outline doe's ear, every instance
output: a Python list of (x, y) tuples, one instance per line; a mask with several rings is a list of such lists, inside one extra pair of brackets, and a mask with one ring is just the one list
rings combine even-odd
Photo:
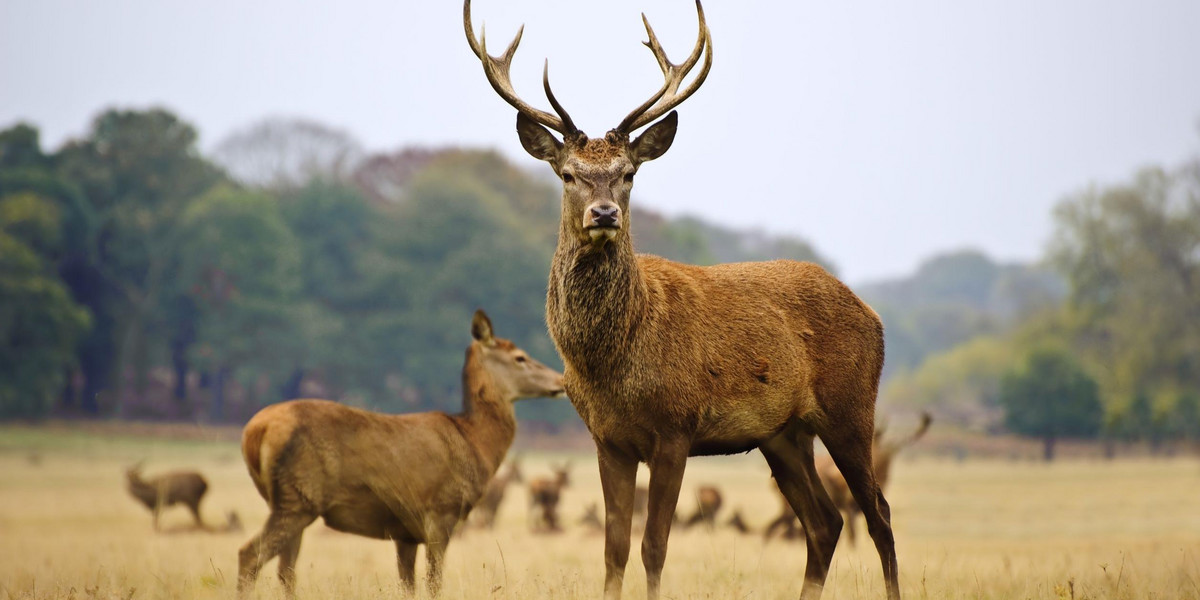
[(485, 344), (490, 344), (494, 341), (493, 330), (490, 320), (486, 314), (482, 309), (477, 309), (474, 314), (472, 325), (472, 335), (474, 339)]
[(652, 125), (642, 134), (631, 142), (630, 147), (632, 161), (636, 164), (656, 159), (665, 153), (671, 145), (677, 130), (678, 116), (676, 111), (671, 111), (667, 116)]
[(525, 150), (535, 158), (552, 163), (556, 161), (564, 144), (556, 138), (544, 127), (522, 113), (518, 113), (516, 127), (521, 143)]

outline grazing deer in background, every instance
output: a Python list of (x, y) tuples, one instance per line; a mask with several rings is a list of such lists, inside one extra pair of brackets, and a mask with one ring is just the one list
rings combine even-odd
[(152, 511), (154, 531), (160, 531), (159, 519), (163, 509), (175, 504), (184, 504), (192, 514), (197, 528), (207, 529), (200, 514), (199, 506), (208, 488), (207, 482), (203, 476), (193, 471), (180, 471), (170, 472), (143, 479), (141, 472), (141, 462), (126, 470), (127, 489), (133, 497)]
[(462, 374), (463, 412), (453, 416), (439, 411), (389, 416), (320, 400), (295, 400), (270, 406), (255, 414), (243, 431), (242, 452), (253, 482), (270, 507), (270, 515), (261, 532), (242, 547), (239, 554), (238, 596), (245, 596), (253, 586), (261, 565), (279, 555), (279, 576), (289, 597), (294, 596), (295, 566), (304, 529), (320, 516), (331, 529), (395, 542), (401, 581), (411, 595), (415, 590), (415, 561), (418, 544), (426, 544), (428, 593), (435, 597), (440, 590), (444, 555), (454, 528), (467, 516), (503, 460), (514, 439), (517, 424), (513, 406), (515, 399), (563, 394), (562, 375), (535, 360), (508, 340), (494, 337), (491, 323), (483, 311), (476, 311), (472, 324), (473, 340), (467, 350)]
[(703, 522), (711, 529), (715, 527), (716, 514), (722, 506), (723, 499), (719, 489), (711, 485), (703, 485), (698, 488), (696, 496), (697, 502), (697, 508), (693, 515), (682, 522), (686, 529)]
[(750, 533), (750, 527), (745, 522), (740, 509), (736, 509), (730, 519), (725, 523), (742, 534)]
[[(831, 459), (823, 455), (817, 459), (817, 470), (823, 485), (844, 517), (849, 541), (852, 545), (856, 542), (855, 518), (861, 511), (853, 497), (845, 479)], [(882, 441), (885, 430), (882, 426), (876, 430), (873, 445), (873, 470), (881, 488), (886, 486), (890, 478), (890, 469), (896, 455), (903, 449), (913, 444), (924, 436), (933, 420), (928, 412), (923, 412), (917, 429), (907, 437), (897, 441), (889, 442)], [(768, 526), (764, 534), (764, 539), (769, 539), (777, 528), (784, 528), (784, 538), (791, 539), (803, 535), (803, 531), (796, 527), (794, 513), (785, 500), (782, 502), (780, 515)]]
[(503, 472), (498, 472), (489, 482), (482, 496), (476, 504), (471, 514), (471, 518), (478, 526), (489, 529), (493, 528), (499, 507), (504, 498), (506, 490), (510, 484), (524, 482), (517, 458), (507, 462), (507, 466)]
[(569, 479), (570, 461), (551, 467), (554, 476), (549, 478), (543, 477), (532, 480), (529, 484), (531, 529), (536, 532), (556, 532), (561, 531), (557, 509), (561, 496), (562, 489), (569, 485)]
[[(681, 64), (671, 63), (646, 20), (647, 43), (666, 79), (660, 89), (602, 137), (590, 138), (576, 126), (550, 90), (547, 71), (543, 75), (544, 90), (556, 115), (533, 107), (515, 94), (509, 72), (521, 33), (498, 58), (488, 54), (485, 40), (475, 39), (468, 0), (464, 4), (465, 35), (493, 89), (518, 112), (515, 129), (526, 152), (548, 163), (563, 184), (561, 223), (549, 278), (547, 301), (547, 327), (566, 366), (564, 376), (569, 396), (596, 443), (606, 514), (605, 599), (619, 599), (630, 546), (632, 509), (638, 461), (647, 462), (650, 472), (648, 516), (640, 554), (647, 573), (647, 598), (658, 599), (670, 528), (688, 456), (761, 450), (781, 488), (809, 531), (803, 600), (820, 597), (843, 521), (820, 482), (814, 465), (813, 438), (819, 435), (840, 467), (867, 520), (878, 551), (889, 598), (899, 598), (898, 572), (889, 508), (872, 471), (871, 445), (877, 389), (883, 363), (883, 328), (879, 315), (818, 264), (780, 261), (696, 267), (634, 252), (628, 202), (638, 168), (669, 150), (679, 121), (673, 109), (698, 89), (711, 69), (713, 44), (698, 0), (699, 35), (691, 55)], [(704, 66), (690, 83), (680, 86), (703, 54)], [(620, 80), (606, 73), (596, 84), (618, 85)]]

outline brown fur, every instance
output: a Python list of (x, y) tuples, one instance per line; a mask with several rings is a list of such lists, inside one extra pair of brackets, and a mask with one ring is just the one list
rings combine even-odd
[(153, 517), (153, 526), (156, 531), (160, 530), (159, 521), (162, 510), (174, 504), (183, 504), (191, 513), (197, 528), (207, 528), (200, 514), (199, 505), (208, 489), (208, 484), (203, 476), (193, 471), (177, 471), (146, 478), (141, 477), (140, 465), (136, 465), (126, 470), (127, 490), (134, 498), (151, 510)]
[(529, 482), (531, 529), (536, 532), (556, 532), (561, 531), (557, 509), (561, 496), (562, 490), (569, 485), (570, 462), (560, 465), (552, 466), (553, 476), (548, 478), (542, 476)]
[(272, 511), (262, 531), (239, 551), (239, 595), (244, 596), (252, 587), (262, 564), (280, 555), (279, 574), (288, 595), (294, 595), (295, 565), (303, 530), (320, 516), (333, 529), (379, 539), (391, 539), (396, 545), (402, 583), (411, 594), (415, 588), (414, 570), (417, 545), (425, 544), (428, 564), (427, 583), (431, 596), (440, 590), (442, 561), (452, 533), (481, 496), (514, 439), (516, 423), (512, 402), (523, 397), (556, 395), (562, 392), (561, 375), (532, 359), (508, 341), (493, 337), (487, 317), (478, 310), (472, 328), (474, 340), (467, 350), (463, 373), (463, 413), (455, 415), (433, 412), (399, 415), (380, 414), (321, 400), (297, 400), (266, 407), (252, 418), (243, 432), (243, 452), (249, 473)]
[(697, 524), (703, 523), (711, 529), (715, 528), (716, 515), (723, 503), (723, 498), (718, 488), (711, 485), (703, 485), (698, 488), (696, 495), (697, 506), (693, 515), (683, 521), (684, 528), (689, 528)]
[(517, 459), (507, 463), (507, 467), (502, 473), (498, 472), (489, 482), (482, 497), (476, 504), (470, 516), (471, 520), (480, 527), (490, 529), (494, 527), (496, 515), (503, 500), (507, 489), (511, 483), (524, 481)]

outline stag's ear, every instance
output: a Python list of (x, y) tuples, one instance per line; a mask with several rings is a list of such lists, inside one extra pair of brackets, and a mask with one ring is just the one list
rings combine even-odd
[(472, 325), (472, 335), (474, 339), (482, 343), (491, 345), (494, 341), (493, 330), (490, 320), (486, 314), (482, 309), (477, 309), (474, 315)]
[(518, 113), (516, 127), (522, 145), (527, 152), (537, 159), (553, 163), (557, 161), (563, 143), (556, 138), (545, 128), (522, 113)]
[(678, 118), (676, 111), (672, 111), (662, 119), (650, 126), (646, 131), (631, 142), (630, 147), (631, 158), (635, 165), (658, 158), (668, 150), (672, 143), (677, 130)]

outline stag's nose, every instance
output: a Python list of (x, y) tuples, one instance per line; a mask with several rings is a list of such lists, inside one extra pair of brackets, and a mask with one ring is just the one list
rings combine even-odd
[(592, 225), (598, 227), (607, 227), (614, 226), (617, 222), (619, 214), (619, 207), (612, 205), (603, 205), (590, 208)]

